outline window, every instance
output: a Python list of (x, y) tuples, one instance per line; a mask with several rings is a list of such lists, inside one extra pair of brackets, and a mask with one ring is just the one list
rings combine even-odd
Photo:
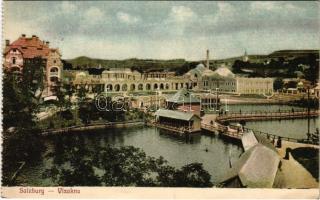
[(59, 71), (57, 67), (54, 67), (50, 69), (50, 72), (58, 72)]
[(53, 63), (56, 63), (56, 60), (54, 60)]
[(14, 56), (12, 59), (12, 64), (16, 64), (16, 58)]

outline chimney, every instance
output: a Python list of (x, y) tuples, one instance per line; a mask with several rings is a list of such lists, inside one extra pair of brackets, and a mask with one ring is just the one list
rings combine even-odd
[(10, 40), (6, 40), (6, 44), (5, 42), (6, 46), (8, 46), (10, 45)]
[(20, 35), (24, 38), (26, 37), (26, 34), (24, 34)]
[(48, 47), (50, 42), (48, 40), (47, 42), (46, 40), (46, 44)]
[(206, 55), (206, 66), (209, 70), (209, 51), (207, 48)]
[(37, 36), (36, 35), (32, 35), (33, 40), (35, 38), (36, 40)]

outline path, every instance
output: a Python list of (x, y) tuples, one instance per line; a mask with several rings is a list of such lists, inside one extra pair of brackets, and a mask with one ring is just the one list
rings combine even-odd
[(280, 174), (282, 181), (277, 183), (275, 187), (288, 188), (318, 188), (319, 184), (316, 180), (310, 173), (310, 172), (303, 167), (300, 163), (295, 160), (291, 154), (290, 155), (289, 160), (283, 159), (285, 155), (286, 149), (289, 148), (294, 149), (300, 147), (311, 147), (319, 149), (319, 146), (310, 144), (305, 144), (297, 143), (286, 141), (282, 141), (282, 147), (278, 149), (277, 149), (279, 154), (281, 158), (281, 162), (282, 162)]

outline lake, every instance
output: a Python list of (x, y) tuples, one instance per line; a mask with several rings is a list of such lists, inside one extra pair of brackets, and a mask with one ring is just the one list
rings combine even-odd
[[(92, 131), (83, 133), (87, 148), (95, 148), (97, 144), (101, 146), (111, 145), (116, 147), (125, 146), (132, 146), (140, 148), (149, 156), (156, 157), (162, 156), (167, 161), (169, 165), (179, 168), (187, 164), (195, 162), (203, 163), (204, 169), (208, 171), (211, 175), (213, 183), (218, 183), (224, 175), (226, 169), (229, 168), (229, 158), (232, 163), (237, 161), (243, 150), (240, 142), (232, 142), (216, 135), (210, 135), (202, 134), (194, 135), (189, 141), (182, 137), (176, 137), (170, 132), (153, 127), (146, 127), (142, 126), (122, 129), (109, 129)], [(246, 127), (277, 135), (300, 139), (306, 137), (308, 119), (296, 119), (294, 120), (283, 120), (247, 122)], [(42, 178), (42, 174), (46, 168), (51, 167), (51, 160), (44, 157), (42, 160), (31, 167), (27, 165), (21, 172), (18, 178), (19, 184), (31, 186), (54, 186), (52, 180)], [(228, 110), (237, 112), (241, 109), (242, 112), (260, 111), (272, 111), (285, 110), (298, 109), (300, 108), (284, 105), (230, 105)], [(310, 119), (310, 132), (314, 132), (319, 122), (319, 118)], [(51, 149), (53, 141), (49, 136), (45, 140), (45, 144), (48, 148), (48, 152)], [(74, 137), (74, 134), (68, 134), (66, 135), (61, 135), (61, 137)]]

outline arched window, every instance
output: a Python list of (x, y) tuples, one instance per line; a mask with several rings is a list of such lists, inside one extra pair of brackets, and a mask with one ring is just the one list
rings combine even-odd
[(169, 88), (169, 84), (167, 82), (165, 88), (167, 91)]
[(113, 89), (112, 84), (108, 84), (107, 87), (107, 89), (108, 91), (112, 91)]
[(130, 90), (133, 91), (135, 90), (135, 84), (131, 84), (130, 86)]
[(164, 88), (164, 84), (162, 82), (160, 85), (160, 89), (163, 90)]
[(122, 91), (127, 91), (127, 84), (123, 84), (122, 87)]
[(151, 90), (151, 85), (150, 84), (146, 84), (146, 90)]
[(118, 84), (117, 83), (114, 87), (115, 91), (120, 91), (120, 85)]
[(56, 67), (52, 67), (50, 70), (50, 72), (58, 72), (58, 68)]

